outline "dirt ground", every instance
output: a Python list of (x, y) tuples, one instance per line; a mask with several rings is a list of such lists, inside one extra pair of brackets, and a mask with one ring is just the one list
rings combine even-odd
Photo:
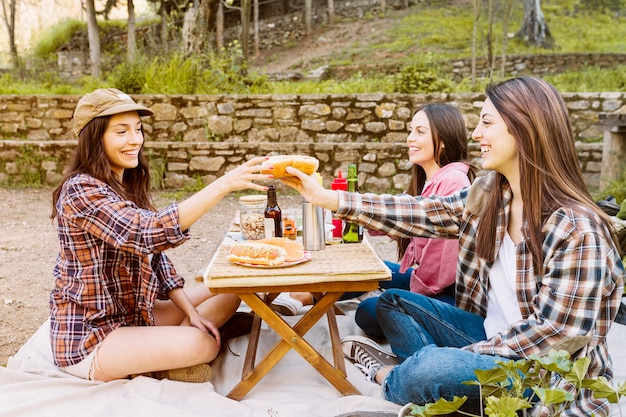
[[(51, 211), (51, 189), (10, 189), (0, 188), (0, 365), (6, 365), (8, 360), (45, 321), (49, 315), (48, 296), (53, 282), (52, 273), (58, 251), (58, 247), (55, 227), (49, 218)], [(239, 206), (237, 196), (231, 195), (223, 200), (211, 211), (191, 227), (191, 239), (182, 245), (167, 252), (179, 273), (185, 277), (188, 285), (197, 285), (196, 277), (206, 264), (224, 235)], [(395, 254), (395, 247), (385, 236), (370, 239), (383, 259), (391, 259)], [(300, 207), (301, 198), (296, 195), (280, 195), (279, 204), (283, 210)], [(155, 193), (155, 201), (160, 209), (170, 203), (163, 194)]]
[[(52, 274), (58, 249), (55, 227), (49, 218), (51, 211), (51, 189), (0, 189), (0, 365), (6, 365), (9, 356), (15, 354), (21, 345), (37, 330), (48, 317), (48, 295), (53, 283)], [(178, 247), (167, 252), (174, 263), (179, 273), (183, 275), (189, 285), (196, 284), (195, 277), (207, 262), (223, 236), (238, 207), (238, 202), (236, 196), (229, 196), (220, 202), (210, 213), (199, 220), (191, 229), (191, 240)], [(296, 207), (300, 199), (296, 196), (281, 196), (278, 201), (282, 208)], [(156, 200), (160, 208), (170, 203), (157, 193)]]
[[(54, 225), (49, 218), (51, 211), (51, 189), (0, 189), (0, 365), (6, 365), (7, 361), (42, 324), (48, 318), (48, 296), (52, 283), (52, 272), (58, 250)], [(330, 25), (319, 29), (308, 38), (290, 48), (278, 48), (262, 52), (261, 56), (251, 61), (253, 67), (269, 73), (317, 67), (327, 63), (331, 56), (339, 51), (350, 49), (356, 40), (382, 35), (394, 23), (393, 18), (381, 18)], [(209, 259), (226, 230), (238, 206), (237, 197), (231, 196), (225, 199), (207, 215), (192, 226), (191, 241), (167, 252), (177, 269), (186, 279), (189, 285), (195, 284), (195, 277)], [(280, 208), (299, 207), (299, 196), (284, 196), (279, 199)], [(380, 239), (373, 239), (373, 243), (384, 258), (387, 250)], [(156, 200), (159, 207), (167, 206), (168, 202), (157, 193)]]

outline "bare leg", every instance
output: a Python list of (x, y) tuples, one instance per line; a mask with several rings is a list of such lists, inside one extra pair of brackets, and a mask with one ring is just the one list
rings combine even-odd
[(308, 292), (291, 292), (290, 295), (293, 299), (300, 301), (304, 305), (313, 305), (314, 302), (312, 294)]
[[(107, 381), (126, 377), (133, 374), (181, 368), (211, 362), (219, 353), (220, 347), (212, 336), (194, 327), (190, 326), (185, 316), (170, 300), (158, 300), (153, 311), (156, 326), (136, 327), (121, 327), (113, 331), (101, 342), (95, 361), (94, 378), (98, 380)], [(236, 311), (241, 300), (233, 294), (213, 294), (203, 285), (195, 285), (184, 289), (187, 295), (200, 314), (214, 322), (217, 327), (221, 327)]]
[[(200, 314), (214, 322), (217, 327), (221, 327), (236, 311), (240, 304), (240, 300), (235, 294), (215, 294), (210, 292), (207, 287), (201, 284), (197, 284), (184, 288), (186, 294), (191, 302), (197, 309)], [(156, 326), (188, 324), (186, 318), (181, 310), (168, 300), (157, 300), (155, 304), (153, 312)]]

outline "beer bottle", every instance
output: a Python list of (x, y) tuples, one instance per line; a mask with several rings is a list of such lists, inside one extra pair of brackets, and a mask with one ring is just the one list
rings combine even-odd
[[(363, 227), (354, 223), (345, 222), (342, 239), (344, 243), (358, 243), (362, 241), (363, 237)], [(346, 189), (350, 192), (358, 192), (358, 186), (357, 169), (356, 164), (350, 164), (348, 167), (348, 178), (347, 176), (348, 189)]]
[(264, 216), (265, 220), (264, 224), (265, 228), (265, 234), (266, 238), (279, 237), (283, 237), (283, 227), (281, 210), (277, 203), (276, 190), (274, 185), (269, 185), (267, 193), (267, 205), (264, 212)]

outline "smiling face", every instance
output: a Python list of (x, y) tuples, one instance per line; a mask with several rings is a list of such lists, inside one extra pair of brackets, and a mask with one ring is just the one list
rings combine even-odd
[(411, 122), (409, 134), (407, 138), (408, 154), (408, 158), (411, 163), (421, 166), (426, 173), (428, 179), (441, 167), (435, 162), (434, 153), (434, 143), (430, 123), (426, 114), (424, 111), (418, 111), (413, 117)]
[(142, 126), (140, 118), (136, 110), (130, 112), (122, 113), (111, 116), (106, 130), (103, 136), (103, 144), (105, 153), (113, 171), (121, 180), (125, 169), (130, 169), (138, 166), (138, 156), (144, 140), (141, 128)]
[(502, 174), (510, 180), (516, 177), (515, 174), (519, 172), (519, 156), (517, 143), (513, 136), (510, 134), (507, 126), (489, 98), (484, 103), (482, 110), (481, 110), (479, 123), (472, 134), (472, 139), (479, 142), (481, 151), (483, 169), (490, 170), (494, 170)]

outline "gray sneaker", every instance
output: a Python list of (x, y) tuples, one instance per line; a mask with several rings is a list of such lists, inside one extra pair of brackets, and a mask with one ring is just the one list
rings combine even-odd
[(396, 355), (383, 349), (379, 344), (368, 338), (360, 336), (348, 336), (342, 339), (342, 349), (345, 357), (353, 361), (355, 366), (363, 373), (370, 382), (375, 382), (374, 378), (377, 372), (384, 366), (394, 365), (398, 364)]

